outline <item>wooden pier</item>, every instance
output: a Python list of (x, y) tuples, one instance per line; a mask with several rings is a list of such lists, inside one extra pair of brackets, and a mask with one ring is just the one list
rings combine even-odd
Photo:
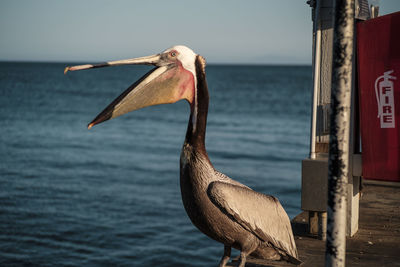
[[(359, 230), (353, 237), (347, 238), (346, 247), (346, 266), (378, 267), (393, 266), (400, 266), (400, 183), (388, 183), (382, 182), (366, 181), (361, 192), (362, 196), (360, 200)], [(292, 220), (293, 229), (300, 258), (303, 262), (302, 267), (316, 267), (325, 266), (325, 242), (320, 240), (315, 236), (311, 236), (308, 234), (308, 214), (305, 211), (297, 216)], [(248, 259), (246, 267), (273, 266), (296, 266), (285, 262), (278, 262), (255, 259)], [(229, 266), (236, 266), (237, 262), (233, 261)]]

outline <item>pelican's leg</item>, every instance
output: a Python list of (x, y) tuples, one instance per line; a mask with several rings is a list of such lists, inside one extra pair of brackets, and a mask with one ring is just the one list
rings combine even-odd
[(241, 250), (240, 256), (240, 260), (238, 266), (239, 267), (245, 267), (246, 261), (247, 253), (246, 253), (242, 251)]
[(223, 257), (222, 257), (220, 262), (219, 267), (225, 267), (227, 262), (229, 261), (231, 254), (231, 248), (232, 247), (224, 245), (224, 253)]

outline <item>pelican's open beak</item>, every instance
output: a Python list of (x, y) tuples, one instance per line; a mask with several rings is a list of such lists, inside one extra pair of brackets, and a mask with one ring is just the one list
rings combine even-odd
[(127, 89), (101, 112), (88, 126), (88, 129), (97, 124), (102, 122), (119, 116), (134, 110), (149, 106), (161, 104), (174, 103), (182, 99), (186, 99), (192, 103), (194, 87), (194, 78), (192, 73), (183, 68), (178, 60), (169, 58), (167, 54), (157, 54), (151, 56), (124, 60), (114, 61), (92, 65), (91, 64), (67, 67), (64, 72), (94, 68), (119, 65), (133, 64), (154, 65), (155, 67)]

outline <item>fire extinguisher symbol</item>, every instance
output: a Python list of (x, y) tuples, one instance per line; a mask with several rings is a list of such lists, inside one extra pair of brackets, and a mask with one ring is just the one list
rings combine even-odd
[(375, 90), (378, 108), (378, 118), (380, 118), (380, 124), (381, 128), (395, 128), (395, 116), (394, 93), (394, 85), (392, 80), (395, 80), (397, 77), (389, 75), (394, 72), (392, 70), (384, 72), (384, 74), (378, 77), (375, 82)]

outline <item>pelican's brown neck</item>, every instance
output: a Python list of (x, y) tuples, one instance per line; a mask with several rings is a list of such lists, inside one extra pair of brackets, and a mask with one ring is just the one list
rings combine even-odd
[(206, 64), (205, 60), (201, 55), (197, 55), (195, 63), (196, 75), (196, 81), (194, 101), (192, 101), (191, 106), (191, 112), (189, 120), (188, 125), (185, 142), (189, 144), (198, 149), (205, 150), (205, 138), (207, 119), (208, 108), (209, 100), (209, 96), (206, 78), (205, 73), (205, 68)]

